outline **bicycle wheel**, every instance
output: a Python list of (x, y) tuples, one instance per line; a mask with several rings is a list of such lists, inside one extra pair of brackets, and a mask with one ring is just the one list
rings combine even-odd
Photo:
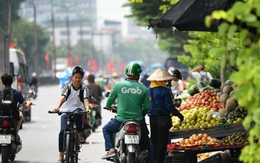
[(75, 138), (71, 141), (71, 145), (72, 149), (71, 150), (72, 154), (71, 159), (72, 163), (78, 163), (78, 155), (79, 149), (78, 138), (77, 134), (73, 134), (75, 135), (73, 137)]
[(71, 146), (70, 143), (71, 143), (70, 138), (70, 134), (66, 134), (66, 146), (65, 157), (66, 163), (70, 163), (71, 148), (69, 147)]

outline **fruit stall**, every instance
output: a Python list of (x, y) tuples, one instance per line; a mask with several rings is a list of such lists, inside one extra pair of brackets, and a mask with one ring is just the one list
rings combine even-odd
[(184, 115), (184, 119), (182, 123), (177, 117), (172, 116), (172, 127), (170, 130), (170, 142), (167, 147), (168, 155), (166, 159), (166, 163), (176, 163), (180, 162), (185, 163), (195, 163), (199, 162), (203, 163), (210, 162), (222, 163), (229, 162), (239, 162), (238, 159), (241, 149), (248, 144), (248, 132), (243, 128), (242, 123), (247, 114), (246, 108), (239, 106), (237, 101), (234, 96), (234, 90), (238, 86), (227, 80), (223, 85), (218, 79), (212, 79), (209, 84), (209, 86), (202, 85), (192, 85), (189, 89), (184, 91), (178, 98), (182, 99), (182, 104), (176, 108)]

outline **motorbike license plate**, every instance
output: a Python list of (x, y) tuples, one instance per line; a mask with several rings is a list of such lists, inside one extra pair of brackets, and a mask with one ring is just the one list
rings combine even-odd
[(125, 144), (139, 144), (139, 136), (137, 135), (125, 135)]
[(10, 144), (11, 142), (11, 135), (0, 135), (0, 144)]

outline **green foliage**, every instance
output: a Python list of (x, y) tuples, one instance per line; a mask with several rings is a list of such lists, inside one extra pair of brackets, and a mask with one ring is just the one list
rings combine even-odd
[[(230, 10), (225, 13), (222, 11), (216, 11), (210, 16), (205, 21), (210, 21), (213, 19), (223, 19), (227, 22), (222, 23), (219, 28), (218, 36), (226, 41), (225, 48), (226, 48), (226, 57), (228, 58), (230, 65), (234, 65), (238, 67), (239, 71), (232, 73), (230, 77), (231, 81), (239, 85), (235, 93), (235, 96), (240, 106), (245, 106), (248, 111), (248, 115), (243, 122), (243, 126), (249, 131), (249, 139), (250, 143), (248, 146), (244, 147), (239, 158), (241, 162), (242, 161), (248, 163), (256, 163), (260, 162), (259, 151), (260, 153), (260, 142), (255, 140), (260, 138), (260, 83), (259, 85), (260, 75), (259, 73), (260, 69), (260, 61), (259, 57), (260, 51), (260, 32), (259, 28), (260, 24), (260, 19), (259, 21), (260, 13), (259, 9), (260, 7), (260, 1), (250, 0), (244, 2), (238, 1), (234, 4)], [(219, 50), (213, 50), (220, 52), (225, 52), (223, 48), (219, 47)], [(206, 22), (206, 24), (210, 24), (210, 22)], [(252, 127), (252, 122), (255, 124)]]
[(193, 39), (188, 40), (188, 44), (184, 44), (184, 50), (192, 55), (190, 56), (180, 56), (178, 57), (179, 61), (180, 61), (186, 65), (191, 69), (195, 67), (200, 64), (204, 64), (205, 65), (205, 69), (211, 73), (213, 77), (219, 78), (220, 70), (220, 63), (223, 52), (225, 52), (225, 48), (219, 49), (216, 47), (219, 47), (224, 44), (222, 40), (218, 38), (217, 39), (217, 34), (208, 32), (190, 32), (189, 34)]
[[(32, 70), (35, 69), (34, 64), (34, 56), (35, 52), (34, 43), (34, 24), (26, 21), (22, 19), (20, 19), (13, 23), (12, 39), (15, 43), (15, 47), (24, 51), (26, 56), (26, 59), (30, 69)], [(48, 42), (49, 41), (49, 37), (47, 33), (42, 27), (38, 26), (37, 25), (38, 37), (38, 47), (39, 63), (41, 68), (44, 67), (45, 67), (45, 62), (40, 62), (43, 61), (44, 61), (44, 57), (46, 53), (44, 48)]]
[(13, 22), (19, 19), (18, 10), (22, 2), (26, 1), (24, 0), (11, 0), (13, 1), (8, 0), (1, 0), (0, 3), (0, 28), (5, 29), (3, 30), (8, 31), (8, 3), (9, 1), (11, 2), (12, 10), (11, 9), (12, 13), (12, 22)]
[[(146, 0), (141, 3), (131, 3), (129, 2), (123, 5), (125, 7), (130, 7), (131, 9), (131, 14), (125, 16), (132, 18), (138, 22), (138, 25), (147, 27), (149, 24), (149, 19), (156, 19), (158, 18), (164, 13), (173, 5), (179, 1), (177, 0), (162, 0), (164, 1), (158, 0)], [(158, 40), (156, 40), (156, 43), (158, 43), (159, 49), (164, 51), (168, 53), (170, 55), (187, 55), (183, 48), (183, 44), (185, 44), (187, 39), (189, 38), (187, 32), (180, 32), (178, 31), (174, 32), (170, 29), (164, 30), (166, 29), (151, 28), (155, 34), (155, 37), (159, 36)]]

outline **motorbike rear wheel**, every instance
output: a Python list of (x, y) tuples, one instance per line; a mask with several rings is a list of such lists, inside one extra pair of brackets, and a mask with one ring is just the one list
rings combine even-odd
[(9, 162), (10, 148), (7, 146), (3, 146), (1, 147), (2, 157), (2, 163), (8, 163)]
[(134, 163), (135, 159), (135, 153), (130, 153), (127, 149), (126, 154), (126, 163)]

